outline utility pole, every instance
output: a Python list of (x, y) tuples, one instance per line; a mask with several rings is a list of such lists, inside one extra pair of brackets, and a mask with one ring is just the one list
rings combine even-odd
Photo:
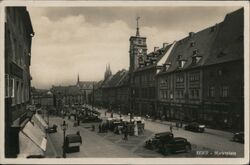
[(93, 86), (92, 89), (92, 110), (93, 112), (94, 100), (94, 81), (92, 85)]

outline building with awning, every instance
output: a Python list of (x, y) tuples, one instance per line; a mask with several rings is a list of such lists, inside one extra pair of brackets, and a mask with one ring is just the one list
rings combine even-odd
[(34, 33), (29, 13), (26, 7), (7, 7), (4, 9), (5, 15), (4, 27), (5, 33), (5, 43), (4, 47), (5, 53), (4, 59), (5, 69), (5, 113), (5, 143), (5, 158), (15, 158), (21, 152), (22, 152), (19, 146), (20, 142), (19, 132), (20, 132), (32, 115), (30, 117), (30, 107), (27, 106), (30, 104), (30, 94), (31, 82), (32, 78), (30, 73), (31, 57), (31, 52), (32, 38), (34, 37)]
[(40, 157), (44, 157), (45, 155), (44, 156), (47, 146), (47, 141), (45, 129), (40, 127), (39, 125), (42, 123), (46, 123), (45, 122), (44, 120), (43, 122), (41, 117), (40, 120), (36, 120), (39, 119), (36, 117), (40, 115), (36, 114), (32, 117), (32, 118), (19, 133), (19, 145), (20, 151), (18, 155), (19, 158), (25, 158)]

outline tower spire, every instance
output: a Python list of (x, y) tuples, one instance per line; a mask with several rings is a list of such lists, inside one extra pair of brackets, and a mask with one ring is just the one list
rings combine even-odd
[(78, 85), (80, 80), (79, 79), (79, 74), (78, 72), (77, 81), (77, 83)]
[(140, 36), (139, 29), (139, 21), (140, 17), (137, 17), (136, 19), (137, 25), (136, 36), (139, 37)]

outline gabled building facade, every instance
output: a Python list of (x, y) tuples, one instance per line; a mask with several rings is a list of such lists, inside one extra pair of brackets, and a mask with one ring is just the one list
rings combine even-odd
[(26, 7), (6, 7), (5, 10), (5, 157), (15, 157), (19, 154), (20, 150), (19, 141), (19, 134), (20, 130), (24, 127), (27, 122), (27, 117), (28, 110), (27, 106), (30, 102), (31, 74), (30, 76), (31, 48), (32, 38), (34, 35), (33, 27), (32, 26), (29, 13), (26, 9)]
[(128, 71), (127, 71), (124, 69), (117, 72), (117, 73), (111, 76), (103, 83), (101, 89), (102, 87), (103, 106), (111, 110), (111, 109), (117, 112), (121, 112), (126, 113), (129, 111), (129, 80)]
[(227, 15), (223, 22), (210, 27), (196, 33), (191, 32), (188, 37), (179, 40), (166, 61), (162, 70), (157, 76), (158, 88), (158, 111), (160, 116), (168, 120), (199, 121), (204, 123), (212, 127), (233, 128), (243, 129), (244, 95), (243, 89), (244, 85), (243, 38), (243, 8)]

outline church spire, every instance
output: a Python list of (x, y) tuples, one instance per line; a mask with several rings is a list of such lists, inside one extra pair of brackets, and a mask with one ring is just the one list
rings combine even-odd
[(108, 64), (107, 66), (106, 64), (106, 69), (104, 77), (104, 81), (105, 80), (112, 75), (111, 69), (110, 68), (110, 64)]
[(77, 80), (77, 84), (79, 84), (80, 80), (79, 78), (79, 74), (78, 72)]
[(139, 21), (140, 17), (138, 17), (136, 18), (137, 24), (136, 37), (139, 37), (140, 36), (139, 29)]

